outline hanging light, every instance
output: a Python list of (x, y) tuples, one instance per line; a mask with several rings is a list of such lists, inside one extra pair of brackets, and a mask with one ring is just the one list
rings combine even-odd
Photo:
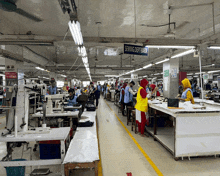
[(70, 20), (69, 23), (68, 23), (70, 31), (72, 35), (74, 41), (76, 45), (83, 45), (83, 41), (80, 25), (80, 24), (77, 20), (76, 22), (74, 21), (71, 22)]

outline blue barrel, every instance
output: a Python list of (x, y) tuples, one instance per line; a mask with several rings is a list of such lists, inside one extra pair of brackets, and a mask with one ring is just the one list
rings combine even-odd
[[(7, 176), (25, 176), (25, 166), (17, 166), (15, 167), (5, 167)], [(15, 160), (11, 160), (14, 161), (26, 161), (26, 159), (13, 159)]]

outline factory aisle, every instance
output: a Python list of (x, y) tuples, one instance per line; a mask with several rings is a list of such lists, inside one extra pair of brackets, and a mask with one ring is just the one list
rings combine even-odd
[(131, 172), (133, 176), (156, 176), (157, 174), (151, 166), (147, 161), (136, 145), (122, 126), (105, 102), (103, 98), (100, 99), (99, 107), (97, 111), (98, 124), (99, 134), (99, 138), (101, 154), (102, 166), (104, 176), (123, 176), (130, 175)]
[[(101, 157), (102, 164), (103, 176), (110, 176), (114, 175), (121, 176), (149, 176), (154, 175), (175, 176), (213, 176), (220, 175), (220, 157), (214, 158), (213, 156), (209, 157), (191, 158), (191, 160), (185, 159), (182, 161), (175, 161), (170, 153), (157, 142), (154, 141), (152, 137), (141, 137), (140, 134), (135, 134), (131, 129), (131, 123), (128, 127), (125, 121), (127, 121), (126, 117), (122, 116), (121, 113), (118, 113), (118, 109), (113, 102), (105, 101), (101, 96), (99, 106), (97, 110), (98, 125), (99, 133), (99, 138)], [(145, 157), (142, 152), (146, 152), (146, 153), (155, 165), (151, 166), (152, 163), (150, 164)], [(141, 147), (143, 151), (140, 150), (129, 135), (128, 132), (133, 136), (136, 141)], [(157, 167), (160, 172), (159, 175), (153, 168)], [(120, 120), (127, 129), (128, 131), (127, 133), (125, 129), (119, 121)], [(132, 174), (125, 174), (130, 173)]]

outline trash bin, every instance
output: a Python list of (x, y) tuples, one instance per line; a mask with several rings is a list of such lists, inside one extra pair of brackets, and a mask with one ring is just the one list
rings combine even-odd
[[(7, 176), (25, 176), (25, 166), (17, 166), (15, 167), (5, 167)], [(26, 161), (26, 159), (13, 159), (15, 160), (11, 160), (14, 161)]]

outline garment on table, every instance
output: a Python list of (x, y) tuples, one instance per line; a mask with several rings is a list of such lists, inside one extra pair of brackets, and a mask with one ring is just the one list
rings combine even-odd
[(191, 89), (191, 85), (188, 79), (186, 77), (182, 82), (184, 89), (181, 97), (186, 101), (191, 101), (192, 104), (196, 103), (194, 102), (193, 93)]

